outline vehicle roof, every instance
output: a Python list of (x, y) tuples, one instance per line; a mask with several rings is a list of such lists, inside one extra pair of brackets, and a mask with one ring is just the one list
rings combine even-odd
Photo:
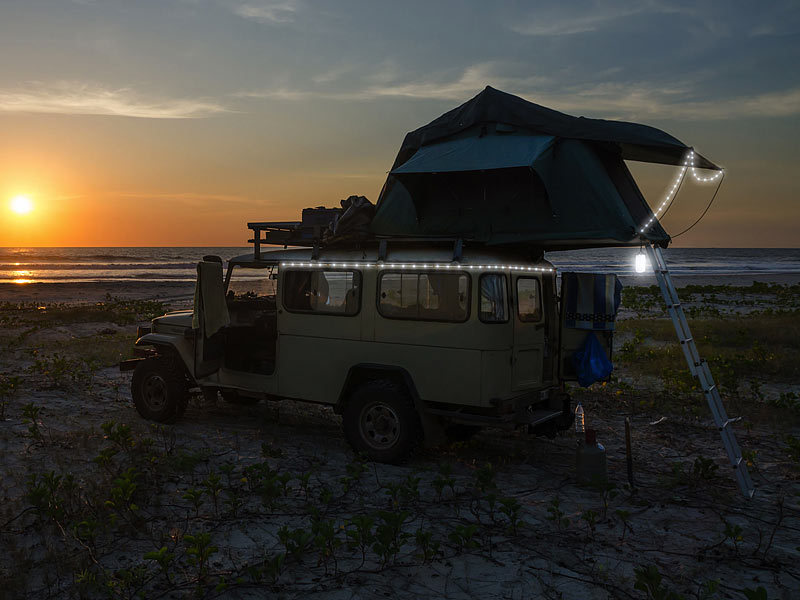
[[(551, 266), (549, 262), (539, 258), (533, 258), (524, 253), (507, 248), (482, 247), (465, 247), (458, 262), (464, 265), (476, 264), (485, 265), (516, 264)], [(426, 245), (416, 244), (402, 245), (389, 243), (386, 251), (385, 262), (422, 263), (428, 262), (443, 263), (453, 263), (453, 245)], [(256, 259), (253, 253), (245, 254), (232, 258), (228, 261), (229, 265), (257, 267), (266, 267), (283, 262), (306, 261), (312, 260), (313, 249), (309, 248), (289, 248), (285, 249), (261, 249), (260, 259)], [(368, 247), (332, 248), (324, 248), (320, 249), (317, 259), (323, 262), (336, 261), (351, 262), (376, 262), (380, 254), (377, 244)]]

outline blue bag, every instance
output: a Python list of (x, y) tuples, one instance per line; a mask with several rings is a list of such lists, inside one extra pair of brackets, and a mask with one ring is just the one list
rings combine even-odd
[(575, 352), (572, 357), (573, 365), (577, 374), (578, 383), (583, 387), (587, 387), (597, 381), (605, 379), (610, 375), (613, 369), (613, 365), (607, 356), (604, 349), (597, 338), (594, 332), (590, 332), (587, 336), (586, 340), (581, 350)]

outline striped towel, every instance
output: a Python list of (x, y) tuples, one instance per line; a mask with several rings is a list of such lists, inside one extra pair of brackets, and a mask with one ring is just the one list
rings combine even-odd
[(617, 311), (620, 306), (622, 285), (615, 274), (601, 274), (565, 272), (562, 276), (562, 300), (565, 304), (561, 310), (565, 310), (565, 324), (567, 328), (590, 330), (614, 330)]

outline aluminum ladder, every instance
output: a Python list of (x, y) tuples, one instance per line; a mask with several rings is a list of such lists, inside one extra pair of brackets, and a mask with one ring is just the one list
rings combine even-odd
[(745, 462), (731, 425), (742, 417), (729, 419), (725, 410), (718, 390), (707, 362), (700, 357), (662, 252), (661, 248), (655, 245), (644, 244), (653, 269), (691, 373), (698, 381), (709, 406), (740, 488), (746, 498), (752, 498), (755, 490)]

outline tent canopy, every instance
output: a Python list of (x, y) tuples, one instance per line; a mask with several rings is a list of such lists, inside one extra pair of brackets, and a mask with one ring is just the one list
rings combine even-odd
[[(641, 231), (652, 214), (623, 159), (681, 165), (689, 147), (662, 131), (643, 125), (569, 116), (488, 87), (476, 97), (421, 128), (407, 134), (378, 201), (371, 231), (380, 236), (459, 237), (488, 244), (524, 245), (552, 249), (561, 249), (641, 244), (642, 239), (666, 245), (670, 238), (657, 221)], [(696, 166), (719, 168), (705, 158), (695, 154)]]
[[(519, 97), (487, 86), (483, 91), (462, 105), (445, 113), (430, 123), (407, 134), (394, 163), (392, 171), (403, 164), (421, 147), (455, 135), (477, 125), (496, 123), (556, 137), (614, 144), (619, 150), (623, 159), (628, 160), (675, 165), (680, 165), (690, 147), (665, 132), (650, 126), (628, 122), (576, 117), (530, 102)], [(718, 166), (699, 154), (695, 154), (695, 167), (720, 170)]]
[(472, 137), (446, 141), (421, 148), (405, 163), (391, 172), (393, 174), (458, 172), (520, 167), (531, 167), (536, 159), (540, 157), (550, 146), (555, 138), (551, 136), (541, 136), (521, 135), (519, 136), (494, 136)]

